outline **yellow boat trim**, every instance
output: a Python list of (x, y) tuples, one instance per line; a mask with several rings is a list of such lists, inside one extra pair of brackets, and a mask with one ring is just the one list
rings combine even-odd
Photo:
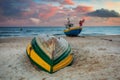
[(71, 63), (73, 59), (73, 57), (74, 56), (70, 55), (67, 57), (59, 63), (54, 66), (53, 68), (53, 72), (54, 72), (62, 68), (63, 68)]
[(28, 43), (27, 50), (27, 54), (30, 55), (30, 49), (31, 45), (29, 44)]
[(27, 50), (28, 55), (32, 58), (33, 62), (34, 61), (39, 65), (45, 69), (50, 72), (51, 66), (45, 62), (42, 58), (40, 58), (32, 48), (30, 51), (31, 45), (28, 45)]
[(77, 27), (71, 27), (67, 29), (64, 30), (64, 32), (67, 32), (72, 30), (81, 29), (81, 27), (79, 26), (75, 26)]

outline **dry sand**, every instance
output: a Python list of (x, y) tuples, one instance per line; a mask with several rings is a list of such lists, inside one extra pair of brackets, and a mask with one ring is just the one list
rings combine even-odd
[(56, 72), (57, 73), (50, 74), (41, 70), (35, 68), (30, 62), (26, 54), (26, 48), (27, 44), (31, 41), (32, 37), (26, 38), (0, 38), (0, 80), (120, 80), (120, 35), (118, 36), (103, 36), (95, 37), (91, 36), (75, 37), (64, 37), (70, 44), (72, 48), (72, 53), (74, 57), (74, 61), (72, 65), (64, 68)]

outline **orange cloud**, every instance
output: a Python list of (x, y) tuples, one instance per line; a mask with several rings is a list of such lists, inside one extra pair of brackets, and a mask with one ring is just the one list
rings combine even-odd
[(106, 8), (117, 11), (120, 13), (120, 2), (107, 2), (106, 4)]
[(71, 0), (64, 0), (63, 4), (74, 5), (74, 2)]

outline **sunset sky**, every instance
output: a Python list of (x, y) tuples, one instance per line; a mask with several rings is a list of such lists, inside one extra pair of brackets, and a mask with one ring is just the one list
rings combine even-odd
[(67, 21), (66, 17), (70, 17), (71, 22), (75, 24), (76, 25), (78, 25), (79, 20), (84, 18), (85, 20), (84, 26), (120, 26), (120, 0), (0, 0), (0, 26), (64, 26), (64, 25)]

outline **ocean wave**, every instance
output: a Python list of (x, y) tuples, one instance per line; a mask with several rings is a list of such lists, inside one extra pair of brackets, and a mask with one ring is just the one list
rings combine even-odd
[[(65, 28), (63, 27), (24, 27), (21, 29), (20, 27), (16, 28), (18, 27), (11, 27), (7, 28), (9, 27), (5, 28), (7, 27), (1, 28), (0, 26), (0, 37), (9, 37), (13, 36), (11, 37), (16, 36), (35, 36), (44, 34), (49, 35), (61, 36), (65, 35), (63, 31)], [(97, 36), (101, 35), (99, 36), (104, 35), (120, 35), (120, 27), (115, 27), (116, 26), (112, 27), (83, 27), (82, 32), (78, 35), (91, 36)]]

